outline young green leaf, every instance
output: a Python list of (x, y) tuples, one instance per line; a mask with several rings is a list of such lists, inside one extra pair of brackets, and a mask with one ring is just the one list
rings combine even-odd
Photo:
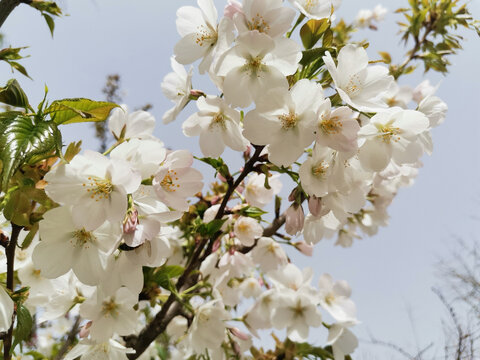
[(23, 305), (17, 304), (17, 312), (16, 310), (17, 318), (17, 326), (14, 333), (14, 337), (15, 337), (12, 348), (13, 350), (16, 346), (16, 345), (29, 338), (33, 325), (33, 321), (30, 313), (28, 309)]
[(325, 19), (318, 20), (312, 19), (303, 25), (300, 32), (301, 39), (305, 49), (309, 49), (313, 48), (318, 41), (322, 36), (323, 34), (328, 28), (330, 24), (329, 20), (325, 18)]
[(44, 114), (50, 114), (54, 122), (58, 125), (85, 122), (96, 122), (103, 121), (107, 119), (112, 109), (113, 109), (119, 106), (117, 104), (109, 102), (95, 101), (84, 98), (74, 98), (70, 99), (56, 100), (45, 110)]
[(23, 90), (18, 82), (14, 79), (10, 79), (7, 83), (5, 87), (0, 87), (0, 102), (16, 107), (27, 108), (29, 104), (27, 96)]
[(54, 151), (61, 147), (61, 135), (56, 125), (53, 121), (42, 121), (37, 123), (30, 117), (14, 112), (9, 112), (10, 116), (4, 117), (0, 117), (1, 122), (0, 127), (0, 160), (3, 165), (0, 180), (0, 188), (5, 191), (7, 188), (9, 180), (20, 166), (34, 156), (47, 156)]

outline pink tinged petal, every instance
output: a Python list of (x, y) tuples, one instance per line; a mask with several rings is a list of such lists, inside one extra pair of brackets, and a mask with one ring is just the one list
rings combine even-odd
[(386, 168), (390, 161), (392, 157), (392, 147), (380, 139), (374, 138), (366, 141), (360, 149), (358, 156), (362, 166), (367, 170), (374, 171), (380, 171)]
[(52, 279), (56, 278), (68, 272), (72, 268), (72, 264), (74, 261), (74, 248), (69, 241), (76, 241), (73, 239), (68, 240), (64, 239), (68, 241), (61, 241), (53, 243), (46, 243), (42, 241), (36, 246), (32, 254), (32, 260), (36, 268), (41, 270), (41, 275), (47, 278)]

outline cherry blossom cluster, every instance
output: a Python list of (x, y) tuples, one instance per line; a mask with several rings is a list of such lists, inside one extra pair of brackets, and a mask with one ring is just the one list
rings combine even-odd
[[(198, 137), (202, 154), (211, 160), (222, 155), (226, 147), (243, 154), (246, 162), (238, 178), (217, 169), (219, 182), (203, 195), (203, 175), (192, 167), (195, 158), (188, 150), (169, 150), (153, 134), (155, 119), (146, 111), (129, 112), (126, 107), (114, 109), (108, 123), (116, 143), (104, 154), (88, 150), (69, 161), (56, 163), (45, 177), (45, 192), (54, 204), (39, 223), (39, 233), (28, 248), (16, 251), (15, 269), (23, 286), (31, 287), (25, 304), (41, 324), (55, 324), (38, 329), (36, 350), (49, 357), (61, 336), (78, 326), (80, 339), (65, 359), (160, 359), (154, 339), (143, 354), (136, 353), (131, 339), (140, 339), (146, 328), (165, 308), (167, 344), (172, 359), (203, 358), (215, 359), (248, 358), (251, 346), (261, 330), (284, 330), (289, 341), (307, 343), (312, 328), (328, 328), (328, 337), (322, 345), (331, 346), (335, 360), (342, 360), (354, 351), (359, 342), (351, 330), (358, 322), (349, 284), (324, 273), (315, 283), (313, 269), (296, 267), (288, 257), (287, 244), (310, 256), (318, 241), (335, 237), (337, 245), (348, 247), (363, 233), (371, 235), (388, 222), (387, 209), (401, 186), (410, 186), (421, 164), (421, 156), (432, 151), (431, 129), (444, 121), (447, 105), (434, 94), (436, 89), (426, 82), (413, 89), (398, 85), (385, 66), (371, 64), (365, 48), (355, 43), (321, 53), (321, 73), (306, 75), (301, 46), (290, 38), (294, 18), (334, 21), (334, 12), (341, 0), (290, 0), (290, 4), (279, 0), (229, 0), (220, 19), (212, 0), (197, 0), (198, 7), (184, 6), (177, 11), (177, 29), (181, 37), (174, 49), (172, 69), (161, 84), (163, 92), (175, 105), (163, 115), (163, 123), (173, 122), (189, 102), (195, 101), (197, 110), (181, 124), (186, 137)], [(183, 67), (198, 61), (198, 73), (207, 74), (219, 92), (212, 96), (192, 87), (193, 70)], [(14, 304), (1, 286), (0, 331), (6, 331), (10, 326)], [(289, 204), (283, 214), (267, 219), (263, 210), (283, 191), (287, 190)], [(285, 223), (286, 236), (261, 225), (268, 219), (272, 225)], [(161, 274), (156, 288), (149, 288), (150, 277)], [(377, 18), (384, 17), (383, 8), (376, 9)], [(165, 269), (181, 270), (179, 274), (167, 274)]]

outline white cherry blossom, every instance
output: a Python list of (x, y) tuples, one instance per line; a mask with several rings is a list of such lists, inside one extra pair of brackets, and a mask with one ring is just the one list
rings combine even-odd
[(119, 223), (104, 222), (102, 226), (94, 230), (87, 230), (83, 227), (77, 226), (74, 222), (71, 207), (65, 206), (53, 209), (44, 214), (44, 218), (40, 223), (40, 233), (41, 241), (35, 248), (32, 255), (32, 259), (36, 268), (41, 270), (42, 276), (49, 278), (57, 278), (72, 269), (75, 274), (85, 285), (97, 285), (105, 270), (107, 255), (113, 251), (121, 236), (121, 228)]
[(107, 341), (98, 343), (91, 340), (83, 339), (71, 350), (65, 355), (65, 360), (74, 360), (80, 357), (81, 360), (90, 360), (94, 359), (103, 360), (128, 360), (127, 354), (132, 354), (136, 352), (133, 349), (125, 347), (113, 339), (108, 339)]
[(256, 31), (250, 31), (240, 35), (236, 41), (236, 45), (224, 53), (219, 60), (216, 67), (216, 75), (225, 77), (223, 84), (223, 91), (226, 101), (234, 106), (247, 107), (256, 99), (260, 97), (268, 89), (279, 87), (288, 88), (287, 76), (297, 72), (298, 62), (301, 58), (300, 46), (295, 41), (285, 38), (273, 39), (267, 35)]
[(330, 274), (323, 274), (319, 280), (319, 289), (320, 303), (323, 308), (329, 312), (336, 321), (345, 322), (345, 321), (356, 322), (356, 307), (354, 303), (350, 298), (351, 294), (351, 289), (346, 281), (334, 281)]
[(233, 17), (237, 29), (240, 34), (246, 32), (255, 30), (261, 33), (265, 33), (273, 38), (281, 36), (288, 31), (295, 16), (295, 10), (283, 6), (282, 0), (244, 0), (243, 2), (242, 11), (237, 11)]
[(125, 104), (120, 106), (122, 107), (113, 109), (108, 120), (108, 125), (109, 129), (116, 139), (131, 139), (135, 138), (144, 139), (148, 139), (152, 137), (155, 125), (155, 118), (148, 112), (140, 110), (128, 113), (128, 108)]
[(282, 188), (282, 183), (279, 178), (278, 174), (269, 177), (268, 181), (270, 189), (265, 188), (265, 174), (260, 174), (254, 173), (248, 176), (245, 188), (245, 197), (248, 203), (253, 206), (257, 207), (262, 208), (272, 201), (274, 196), (280, 192)]
[(188, 205), (187, 198), (194, 195), (202, 189), (203, 185), (202, 181), (203, 177), (199, 171), (190, 167), (193, 163), (193, 156), (189, 151), (183, 150), (170, 152), (156, 174), (153, 183), (154, 188), (159, 199), (169, 206), (177, 210), (184, 211), (188, 210)]
[(235, 222), (234, 229), (235, 237), (245, 246), (251, 246), (255, 244), (255, 239), (261, 237), (263, 233), (263, 229), (257, 220), (248, 217), (244, 217), (240, 216)]
[(62, 164), (48, 173), (44, 178), (48, 183), (45, 189), (47, 195), (55, 201), (63, 205), (74, 205), (72, 210), (73, 220), (77, 226), (84, 227), (88, 231), (98, 228), (106, 219), (113, 222), (123, 220), (127, 209), (127, 194), (132, 193), (139, 187), (141, 180), (140, 174), (132, 169), (129, 164), (121, 160), (107, 158), (99, 153), (87, 150), (84, 155), (78, 155), (68, 164)]
[(332, 78), (339, 94), (343, 101), (361, 111), (372, 112), (387, 108), (387, 106), (384, 101), (385, 94), (393, 81), (393, 77), (388, 74), (388, 68), (378, 65), (368, 66), (368, 55), (363, 47), (348, 44), (339, 51), (338, 58), (338, 65), (335, 64), (329, 52), (326, 53), (323, 59)]
[(10, 327), (12, 323), (13, 314), (14, 308), (14, 304), (12, 300), (4, 288), (0, 285), (0, 332), (7, 332)]
[(294, 85), (290, 91), (283, 88), (274, 89), (259, 97), (256, 101), (256, 109), (246, 114), (244, 122), (245, 129), (243, 135), (255, 145), (268, 145), (269, 160), (279, 166), (288, 166), (298, 159), (304, 151), (314, 140), (317, 120), (316, 111), (323, 100), (323, 90), (320, 85), (306, 79), (302, 79)]
[(164, 95), (175, 104), (173, 107), (165, 112), (162, 118), (164, 124), (174, 121), (180, 112), (186, 106), (189, 101), (190, 94), (192, 89), (192, 69), (190, 69), (188, 73), (183, 66), (178, 63), (174, 58), (171, 58), (171, 66), (174, 71), (165, 76), (161, 84), (161, 88)]
[(198, 112), (190, 116), (183, 124), (183, 133), (187, 136), (200, 136), (200, 148), (204, 156), (211, 157), (219, 157), (227, 146), (236, 151), (245, 151), (249, 142), (243, 137), (240, 122), (240, 113), (228, 105), (225, 100), (218, 97), (209, 96), (205, 98), (201, 97), (197, 101)]
[(336, 9), (341, 5), (341, 0), (289, 0), (302, 14), (310, 18), (317, 20), (330, 17), (331, 12), (332, 8)]

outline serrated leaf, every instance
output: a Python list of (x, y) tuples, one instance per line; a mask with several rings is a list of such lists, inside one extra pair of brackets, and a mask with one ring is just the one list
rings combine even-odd
[(153, 280), (161, 287), (165, 289), (170, 290), (173, 286), (171, 279), (182, 275), (185, 269), (183, 267), (175, 265), (164, 265), (155, 272), (153, 276)]
[(18, 82), (14, 79), (10, 79), (7, 83), (5, 87), (0, 87), (0, 102), (13, 106), (18, 107), (27, 108), (29, 104), (27, 96), (23, 90)]
[(225, 163), (222, 158), (218, 158), (218, 159), (208, 157), (200, 158), (195, 157), (196, 159), (205, 163), (213, 167), (216, 171), (218, 173), (224, 177), (227, 178), (231, 177), (228, 166)]
[(305, 49), (311, 49), (316, 44), (323, 34), (328, 28), (330, 24), (328, 19), (324, 19), (318, 20), (312, 19), (303, 25), (300, 32), (301, 39)]
[(118, 105), (110, 102), (96, 101), (84, 98), (74, 98), (70, 99), (56, 100), (45, 110), (44, 114), (50, 114), (54, 122), (59, 125), (64, 124), (87, 122), (96, 122), (103, 121), (107, 119), (112, 109), (118, 107)]
[(81, 150), (82, 141), (81, 140), (79, 141), (70, 143), (67, 148), (64, 155), (64, 159), (68, 162), (70, 162)]
[(25, 162), (34, 156), (46, 156), (61, 147), (61, 135), (56, 125), (53, 121), (42, 121), (37, 123), (30, 117), (22, 115), (18, 115), (14, 112), (12, 117), (2, 119), (0, 126), (0, 160), (3, 164), (0, 180), (0, 189), (6, 190), (10, 179), (18, 168)]
[(16, 313), (17, 317), (17, 325), (14, 333), (15, 339), (13, 343), (12, 349), (14, 349), (18, 343), (19, 345), (23, 341), (28, 339), (32, 329), (33, 321), (29, 311), (24, 305), (17, 304), (17, 309)]
[(327, 29), (324, 34), (323, 37), (322, 43), (322, 47), (328, 48), (332, 46), (333, 40), (333, 32), (331, 29)]
[(300, 64), (304, 66), (306, 66), (315, 61), (322, 58), (325, 54), (325, 52), (331, 50), (328, 48), (323, 47), (319, 47), (317, 48), (310, 49), (302, 52), (302, 59), (300, 60)]

